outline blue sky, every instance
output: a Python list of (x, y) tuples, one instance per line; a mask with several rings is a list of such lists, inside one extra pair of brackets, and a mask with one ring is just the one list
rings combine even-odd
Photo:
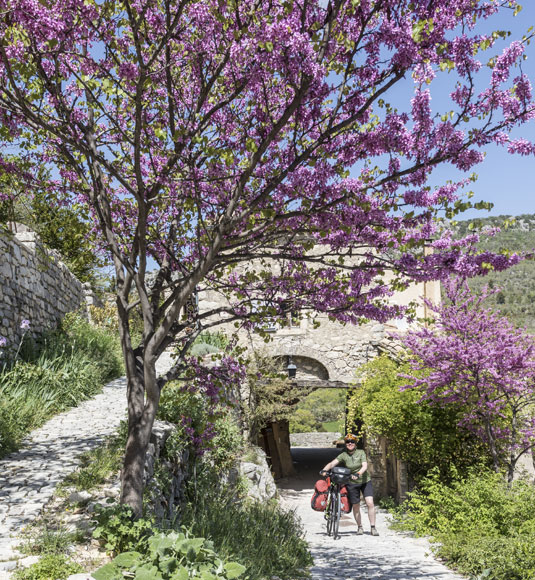
[[(483, 200), (493, 202), (495, 207), (489, 212), (485, 211), (472, 211), (464, 213), (458, 219), (496, 215), (520, 215), (526, 213), (535, 214), (535, 158), (508, 155), (502, 148), (493, 147), (487, 150), (487, 156), (484, 162), (474, 169), (480, 179), (471, 187), (475, 194), (473, 200)], [(521, 0), (524, 9), (515, 17), (510, 14), (502, 15), (499, 19), (495, 19), (489, 22), (493, 29), (499, 28), (512, 31), (511, 38), (519, 38), (526, 33), (530, 26), (535, 26), (535, 0)], [(535, 39), (527, 49), (528, 58), (523, 65), (524, 71), (528, 74), (535, 88)], [(525, 127), (518, 133), (535, 141), (535, 121), (529, 127)]]

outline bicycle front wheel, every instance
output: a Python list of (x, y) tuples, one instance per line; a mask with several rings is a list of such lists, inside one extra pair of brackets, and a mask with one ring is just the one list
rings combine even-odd
[(332, 525), (332, 534), (335, 540), (339, 537), (338, 530), (339, 532), (339, 525), (341, 516), (341, 512), (340, 493), (336, 493), (334, 496), (333, 522)]
[(327, 508), (326, 518), (327, 524), (327, 533), (330, 537), (333, 533), (335, 515), (336, 511), (336, 494), (332, 489), (329, 493)]

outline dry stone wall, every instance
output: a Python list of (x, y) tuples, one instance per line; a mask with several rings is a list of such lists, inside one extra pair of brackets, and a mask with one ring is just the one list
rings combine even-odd
[(85, 306), (87, 301), (86, 296), (91, 296), (91, 291), (78, 280), (61, 261), (58, 254), (45, 248), (33, 231), (23, 231), (16, 234), (0, 232), (0, 337), (7, 339), (8, 347), (14, 348), (18, 345), (23, 332), (19, 326), (23, 320), (30, 320), (30, 333), (35, 336), (48, 329), (55, 327), (65, 314)]

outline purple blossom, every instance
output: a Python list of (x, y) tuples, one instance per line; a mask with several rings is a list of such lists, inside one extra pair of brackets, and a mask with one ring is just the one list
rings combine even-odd
[(535, 339), (525, 331), (514, 327), (506, 318), (485, 308), (484, 301), (488, 294), (487, 289), (479, 296), (473, 295), (463, 279), (444, 282), (447, 299), (445, 305), (436, 305), (427, 300), (426, 304), (435, 318), (434, 325), (411, 331), (402, 339), (412, 356), (411, 364), (414, 371), (424, 371), (423, 376), (406, 377), (412, 381), (404, 388), (418, 388), (422, 393), (422, 399), (434, 405), (462, 407), (461, 426), (473, 432), (486, 443), (496, 468), (506, 467), (511, 481), (517, 460), (534, 446), (535, 438), (534, 423), (530, 410), (535, 404)]
[(23, 319), (20, 324), (20, 329), (24, 330), (25, 331), (29, 330), (30, 326), (30, 321), (26, 319)]

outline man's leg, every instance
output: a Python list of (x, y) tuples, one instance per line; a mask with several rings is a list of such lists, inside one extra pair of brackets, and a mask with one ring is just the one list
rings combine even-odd
[(367, 506), (368, 516), (370, 523), (371, 527), (375, 527), (376, 519), (375, 509), (374, 505), (373, 496), (367, 496), (369, 497), (365, 497), (366, 504)]
[(357, 534), (363, 534), (362, 521), (361, 517), (360, 504), (360, 487), (355, 484), (349, 483), (346, 487), (348, 494), (348, 498), (351, 503), (354, 517), (357, 524), (358, 528)]
[(375, 526), (376, 520), (376, 515), (373, 497), (373, 491), (372, 482), (368, 481), (364, 486), (362, 492), (364, 496), (366, 502), (371, 529), (371, 535), (375, 536), (379, 535), (377, 531)]
[(354, 517), (358, 527), (362, 527), (361, 513), (360, 508), (360, 502), (352, 505), (353, 513)]

